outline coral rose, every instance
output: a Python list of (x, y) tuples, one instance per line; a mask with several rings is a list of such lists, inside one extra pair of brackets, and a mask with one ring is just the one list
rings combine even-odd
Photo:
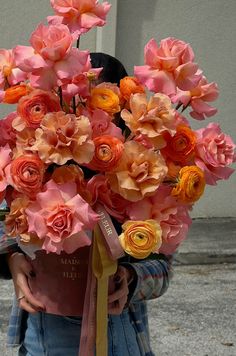
[(59, 254), (62, 250), (70, 254), (80, 247), (86, 246), (91, 244), (91, 240), (84, 231), (88, 230), (92, 230), (97, 222), (99, 217), (83, 199), (77, 193), (77, 188), (75, 182), (69, 182), (64, 184), (58, 185), (51, 180), (44, 186), (44, 191), (37, 194), (35, 202), (30, 203), (26, 211), (29, 226), (28, 233), (35, 233), (43, 242), (42, 248), (48, 252), (53, 252)]
[(224, 134), (221, 130), (220, 126), (216, 123), (210, 123), (206, 128), (200, 129), (196, 131), (197, 136), (196, 155), (195, 161), (196, 165), (200, 167), (204, 171), (205, 175), (206, 183), (212, 185), (216, 185), (217, 180), (224, 179), (228, 179), (235, 170), (229, 167), (236, 159), (235, 148), (236, 146), (232, 139), (229, 135)]
[(106, 173), (112, 190), (130, 201), (137, 201), (142, 199), (146, 196), (152, 195), (156, 190), (165, 177), (168, 169), (162, 156), (158, 153), (147, 149), (142, 145), (133, 141), (129, 141), (124, 144), (124, 151), (118, 166), (114, 171)]
[(120, 111), (119, 98), (119, 96), (112, 90), (108, 88), (104, 87), (95, 87), (95, 88), (91, 90), (90, 106), (94, 109), (100, 109), (112, 115)]
[(3, 102), (5, 103), (12, 104), (17, 104), (21, 97), (22, 97), (28, 94), (31, 90), (29, 86), (25, 84), (19, 84), (21, 85), (16, 85), (8, 88), (5, 90), (5, 94)]
[(9, 181), (12, 186), (19, 192), (25, 194), (30, 197), (34, 197), (41, 189), (45, 170), (44, 164), (40, 158), (35, 154), (27, 154), (14, 159), (8, 167), (8, 171), (7, 172)]
[(126, 109), (122, 110), (121, 115), (122, 118), (133, 134), (138, 135), (143, 135), (148, 138), (148, 142), (151, 142), (154, 147), (159, 149), (165, 146), (165, 141), (162, 134), (166, 131), (170, 132), (171, 134), (175, 133), (175, 113), (172, 107), (171, 103), (170, 98), (163, 94), (156, 94), (147, 100), (146, 94), (133, 94), (130, 99), (130, 112)]
[(97, 203), (95, 202), (100, 202), (105, 208), (108, 213), (120, 222), (123, 222), (127, 215), (126, 210), (129, 205), (131, 203), (118, 194), (113, 192), (107, 178), (103, 175), (99, 174), (94, 176), (88, 181), (87, 188), (90, 192), (92, 196), (91, 204), (93, 205)]
[(137, 221), (129, 221), (131, 220), (125, 222), (122, 226), (123, 232), (119, 237), (120, 242), (122, 247), (126, 253), (137, 259), (143, 259), (149, 256), (153, 252), (158, 252), (161, 245), (162, 241), (161, 237), (162, 233), (160, 225), (155, 220)]
[(139, 81), (136, 77), (126, 76), (120, 80), (120, 90), (121, 94), (126, 101), (129, 101), (131, 94), (140, 93), (144, 93), (145, 91), (144, 87)]
[(62, 23), (67, 25), (72, 33), (77, 37), (83, 33), (85, 33), (95, 26), (102, 26), (105, 24), (106, 16), (111, 6), (108, 2), (99, 3), (97, 0), (73, 0), (68, 2), (67, 0), (50, 0), (52, 8), (53, 8), (57, 16), (51, 16), (47, 18), (50, 23)]
[(196, 133), (186, 126), (180, 125), (176, 128), (176, 132), (174, 136), (167, 134), (165, 136), (166, 145), (161, 151), (164, 157), (166, 156), (173, 161), (184, 165), (189, 162), (193, 159), (195, 150), (196, 142)]
[(26, 127), (30, 127), (35, 129), (39, 127), (42, 120), (45, 115), (50, 112), (56, 112), (61, 110), (58, 96), (50, 92), (48, 92), (38, 89), (34, 89), (29, 95), (22, 97), (19, 101), (17, 109), (18, 117), (14, 119), (12, 124), (14, 128), (18, 131), (22, 131)]
[(95, 150), (93, 158), (90, 163), (89, 161), (88, 167), (93, 170), (98, 170), (103, 172), (107, 171), (111, 171), (117, 166), (122, 155), (124, 149), (124, 145), (118, 138), (107, 135), (99, 136), (93, 139), (94, 144), (95, 146)]
[(171, 195), (175, 197), (180, 201), (184, 203), (192, 203), (198, 200), (202, 195), (204, 191), (205, 185), (205, 180), (204, 173), (199, 167), (195, 166), (184, 166), (179, 172), (179, 180), (175, 187), (172, 190)]
[(91, 139), (91, 126), (88, 118), (84, 116), (77, 117), (72, 114), (66, 114), (62, 111), (60, 112), (47, 114), (42, 120), (40, 128), (37, 129), (35, 133), (36, 142), (31, 149), (38, 152), (40, 158), (46, 163), (55, 163), (61, 166), (71, 159), (80, 164), (91, 162), (94, 152), (94, 144)]

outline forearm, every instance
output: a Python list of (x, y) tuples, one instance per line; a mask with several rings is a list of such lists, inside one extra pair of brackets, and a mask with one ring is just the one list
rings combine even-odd
[(143, 300), (147, 300), (157, 298), (164, 294), (168, 288), (170, 280), (173, 274), (171, 263), (171, 259), (164, 258), (160, 257), (160, 259), (156, 260), (146, 260), (138, 262), (132, 263), (123, 263), (128, 268), (132, 268), (136, 274), (135, 282), (132, 286), (132, 289), (130, 295), (129, 302), (134, 303), (139, 302)]

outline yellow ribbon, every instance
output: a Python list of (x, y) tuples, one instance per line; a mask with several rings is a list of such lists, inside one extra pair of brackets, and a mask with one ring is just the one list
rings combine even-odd
[(109, 276), (113, 275), (117, 269), (117, 261), (112, 260), (109, 256), (106, 249), (101, 231), (98, 225), (94, 228), (93, 241), (92, 268), (92, 269), (95, 276), (97, 280), (97, 293), (96, 316), (96, 356), (107, 356), (108, 352), (107, 332), (108, 300), (108, 286)]

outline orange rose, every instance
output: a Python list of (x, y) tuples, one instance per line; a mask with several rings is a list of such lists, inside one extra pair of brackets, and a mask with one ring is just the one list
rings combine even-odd
[(140, 93), (144, 93), (145, 91), (144, 87), (143, 86), (136, 77), (127, 76), (120, 80), (120, 90), (121, 94), (126, 101), (128, 101), (130, 98), (131, 94)]
[(24, 155), (17, 158), (11, 162), (10, 169), (10, 179), (11, 177), (13, 187), (18, 191), (27, 195), (31, 197), (36, 195), (40, 190), (42, 185), (44, 173), (45, 169), (44, 164), (38, 156), (34, 154), (27, 154), (29, 155)]
[(95, 138), (94, 137), (95, 151), (94, 156), (92, 160), (89, 164), (88, 167), (94, 170), (97, 170), (105, 172), (106, 171), (110, 171), (116, 167), (122, 155), (124, 147), (123, 143), (117, 138), (112, 136), (106, 135), (102, 136), (99, 136)]
[(129, 220), (122, 225), (123, 233), (119, 236), (119, 240), (122, 247), (126, 253), (138, 259), (143, 259), (149, 256), (153, 252), (158, 252), (162, 242), (161, 236), (162, 232), (161, 228), (157, 221), (153, 220), (139, 221), (133, 221)]
[(23, 233), (27, 232), (28, 228), (28, 224), (26, 215), (25, 214), (25, 208), (28, 206), (29, 202), (29, 198), (25, 196), (23, 196), (12, 201), (9, 214), (6, 215), (5, 222), (6, 232), (8, 236), (15, 237)]
[(176, 134), (173, 136), (167, 133), (164, 137), (167, 144), (161, 151), (163, 155), (165, 155), (170, 158), (171, 158), (172, 161), (179, 162), (183, 164), (190, 162), (194, 155), (195, 148), (196, 142), (196, 137), (194, 131), (192, 131), (189, 127), (182, 125), (181, 125), (177, 127)]
[(192, 203), (196, 201), (200, 198), (204, 191), (205, 185), (205, 180), (204, 173), (199, 167), (195, 166), (185, 166), (180, 170), (179, 175), (179, 180), (177, 184), (172, 190), (171, 195), (175, 197), (184, 203)]
[(20, 84), (22, 85), (17, 85), (10, 87), (5, 90), (5, 94), (3, 102), (5, 103), (12, 104), (17, 104), (21, 97), (22, 97), (26, 95), (31, 91), (30, 87), (25, 84)]
[(12, 126), (18, 131), (22, 131), (26, 127), (30, 127), (35, 129), (39, 127), (42, 120), (45, 115), (50, 112), (57, 112), (61, 110), (58, 96), (50, 92), (44, 91), (39, 89), (35, 89), (29, 94), (21, 98), (19, 101), (17, 109), (18, 116), (13, 121)]
[(90, 104), (92, 108), (96, 109), (100, 109), (110, 114), (114, 114), (120, 111), (119, 98), (119, 96), (112, 90), (108, 88), (104, 87), (97, 87), (93, 89), (92, 88), (91, 93)]

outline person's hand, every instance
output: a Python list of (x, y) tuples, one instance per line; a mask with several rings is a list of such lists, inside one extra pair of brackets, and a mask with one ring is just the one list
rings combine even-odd
[(108, 299), (108, 313), (110, 314), (117, 315), (121, 314), (127, 302), (129, 291), (128, 285), (133, 278), (133, 271), (123, 266), (118, 266), (118, 267), (117, 271), (115, 275), (111, 277), (110, 286), (111, 291), (109, 292)]
[(22, 253), (15, 252), (8, 257), (8, 262), (9, 268), (11, 272), (15, 290), (16, 295), (19, 302), (19, 306), (23, 309), (30, 313), (35, 313), (39, 311), (43, 311), (45, 308), (43, 304), (34, 297), (29, 287), (28, 279), (35, 277), (34, 273), (30, 264)]

